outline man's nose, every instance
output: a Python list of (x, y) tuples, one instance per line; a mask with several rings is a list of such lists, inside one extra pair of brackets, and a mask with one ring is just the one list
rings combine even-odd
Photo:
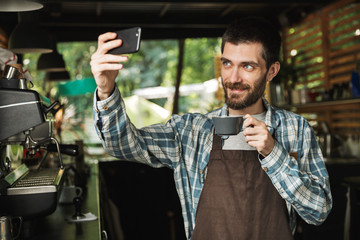
[(241, 73), (239, 68), (233, 68), (230, 74), (230, 82), (234, 83), (239, 82), (243, 81), (242, 80)]

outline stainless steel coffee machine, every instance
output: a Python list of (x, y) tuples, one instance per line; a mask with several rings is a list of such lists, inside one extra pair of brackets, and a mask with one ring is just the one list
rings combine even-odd
[[(7, 65), (3, 74), (0, 80), (0, 239), (11, 239), (11, 234), (9, 234), (9, 221), (15, 217), (22, 218), (44, 216), (52, 213), (56, 208), (65, 170), (62, 160), (61, 153), (63, 151), (75, 155), (77, 150), (73, 148), (62, 147), (54, 136), (53, 132), (54, 120), (53, 116), (59, 108), (58, 102), (51, 103), (45, 98), (40, 96), (38, 92), (28, 89), (26, 79), (21, 78), (19, 69), (13, 66)], [(14, 145), (22, 146), (24, 152), (20, 164), (14, 164), (13, 159), (7, 155), (7, 149)], [(54, 167), (48, 168), (43, 166), (48, 152), (57, 152), (58, 163)], [(31, 161), (30, 165), (27, 161)]]

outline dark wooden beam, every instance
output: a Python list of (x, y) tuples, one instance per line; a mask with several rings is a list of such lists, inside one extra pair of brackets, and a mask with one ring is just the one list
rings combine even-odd
[(184, 55), (185, 39), (180, 39), (178, 40), (179, 50), (178, 60), (177, 71), (175, 87), (175, 90), (173, 102), (173, 109), (172, 114), (178, 114), (179, 112), (178, 105), (179, 107), (179, 100), (180, 92), (179, 88), (180, 88), (182, 72), (183, 68)]

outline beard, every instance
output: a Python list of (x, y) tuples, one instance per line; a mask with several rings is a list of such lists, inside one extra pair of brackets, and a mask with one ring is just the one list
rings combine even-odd
[[(256, 81), (252, 89), (250, 85), (241, 83), (237, 83), (225, 82), (222, 79), (222, 83), (224, 91), (225, 98), (225, 102), (229, 108), (236, 110), (241, 110), (251, 106), (257, 102), (259, 98), (263, 96), (266, 86), (266, 73), (263, 78), (258, 81)], [(233, 93), (228, 94), (227, 89), (247, 90), (248, 92), (247, 94), (243, 99), (241, 95), (237, 94), (231, 94)]]

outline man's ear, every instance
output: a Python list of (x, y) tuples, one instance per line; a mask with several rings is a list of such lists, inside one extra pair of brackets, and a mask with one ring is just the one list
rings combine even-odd
[(268, 83), (269, 82), (278, 74), (278, 73), (280, 69), (280, 63), (277, 61), (271, 65), (268, 71), (266, 79)]

